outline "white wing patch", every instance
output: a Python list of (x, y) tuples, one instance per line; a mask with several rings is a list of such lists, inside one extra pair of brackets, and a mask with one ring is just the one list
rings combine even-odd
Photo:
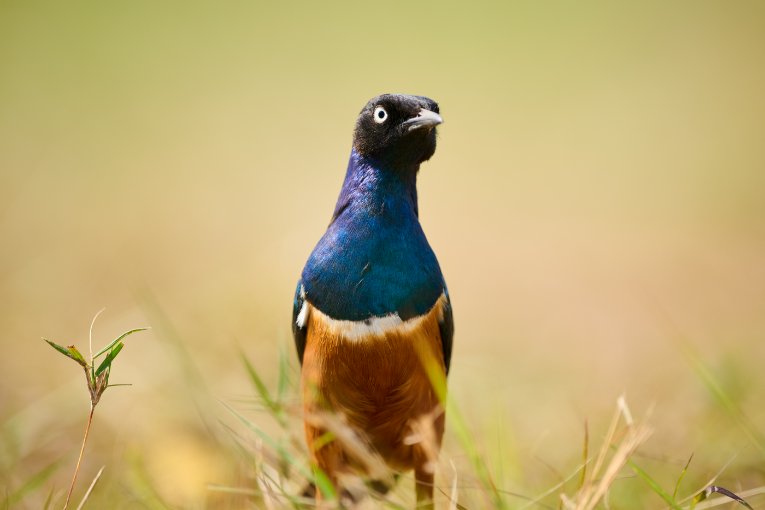
[(309, 316), (310, 308), (308, 302), (305, 298), (305, 289), (301, 283), (300, 296), (303, 301), (301, 308), (298, 314), (296, 319), (296, 323), (297, 327), (302, 329), (306, 324)]

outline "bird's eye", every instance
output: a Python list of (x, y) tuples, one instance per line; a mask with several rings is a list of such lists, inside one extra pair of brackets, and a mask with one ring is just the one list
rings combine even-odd
[(374, 111), (373, 118), (374, 116), (374, 121), (379, 124), (381, 124), (387, 120), (388, 116), (388, 115), (385, 109), (381, 106), (377, 106)]

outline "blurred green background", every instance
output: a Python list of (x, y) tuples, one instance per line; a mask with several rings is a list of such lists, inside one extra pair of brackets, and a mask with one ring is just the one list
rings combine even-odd
[[(533, 494), (557, 482), (546, 465), (565, 473), (577, 467), (585, 418), (598, 430), (606, 426), (618, 395), (624, 392), (637, 415), (652, 409), (653, 438), (641, 449), (646, 459), (677, 473), (694, 451), (693, 475), (706, 480), (734, 459), (722, 476), (733, 489), (765, 485), (765, 455), (713, 395), (690, 364), (686, 349), (694, 350), (757, 430), (765, 431), (765, 142), (765, 4), (756, 1), (600, 2), (174, 2), (47, 2), (0, 0), (0, 423), (0, 482), (10, 494), (46, 465), (62, 460), (46, 488), (68, 486), (88, 406), (80, 370), (45, 345), (39, 337), (85, 346), (91, 316), (106, 307), (93, 332), (99, 346), (131, 326), (153, 325), (152, 332), (131, 337), (111, 377), (134, 386), (110, 390), (98, 410), (80, 484), (106, 463), (103, 491), (120, 494), (121, 506), (142, 508), (141, 480), (124, 475), (127, 464), (140, 467), (166, 502), (181, 507), (212, 507), (206, 483), (232, 483), (232, 462), (210, 440), (206, 426), (227, 413), (218, 404), (252, 396), (237, 350), (244, 350), (269, 381), (274, 381), (279, 349), (292, 351), (289, 323), (293, 290), (303, 263), (328, 222), (345, 171), (355, 116), (369, 98), (383, 92), (421, 93), (439, 101), (443, 117), (437, 153), (420, 171), (420, 217), (450, 286), (457, 328), (450, 388), (482, 448), (493, 452), (498, 481), (509, 490)], [(48, 493), (45, 489), (18, 503), (36, 509)], [(634, 497), (635, 509), (658, 503)]]

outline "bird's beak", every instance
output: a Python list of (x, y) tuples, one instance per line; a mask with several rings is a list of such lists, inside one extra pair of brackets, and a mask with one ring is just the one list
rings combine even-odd
[(419, 111), (418, 115), (404, 122), (403, 125), (407, 127), (407, 131), (410, 132), (416, 129), (423, 128), (423, 127), (430, 128), (442, 123), (443, 121), (442, 117), (438, 114), (432, 111), (423, 108)]

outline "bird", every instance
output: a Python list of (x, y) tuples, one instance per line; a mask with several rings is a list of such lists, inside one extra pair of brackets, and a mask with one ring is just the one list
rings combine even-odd
[[(421, 95), (383, 94), (369, 100), (356, 120), (350, 157), (341, 190), (329, 226), (309, 256), (298, 281), (293, 304), (292, 331), (300, 364), (305, 436), (312, 464), (327, 476), (339, 495), (344, 493), (343, 480), (350, 475), (369, 475), (369, 465), (359, 458), (358, 446), (339, 439), (338, 429), (329, 425), (336, 417), (353, 437), (395, 474), (414, 470), (417, 508), (433, 508), (434, 472), (444, 432), (444, 411), (435, 380), (445, 383), (451, 360), (454, 326), (451, 302), (441, 268), (420, 224), (417, 194), (417, 176), (421, 165), (436, 153), (436, 127), (443, 122), (437, 102)], [(390, 486), (389, 481), (371, 485), (384, 493)]]

